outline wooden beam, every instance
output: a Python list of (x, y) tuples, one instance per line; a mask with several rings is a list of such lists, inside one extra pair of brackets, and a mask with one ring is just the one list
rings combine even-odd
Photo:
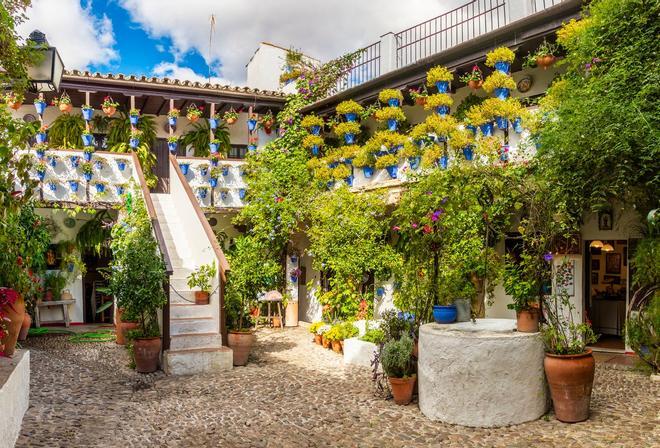
[(154, 115), (160, 115), (163, 109), (168, 102), (167, 98), (162, 100), (161, 104), (157, 110), (156, 114)]

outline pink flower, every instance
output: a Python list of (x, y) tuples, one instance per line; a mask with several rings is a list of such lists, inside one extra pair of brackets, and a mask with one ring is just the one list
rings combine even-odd
[(396, 232), (400, 231), (400, 226), (396, 225), (392, 227), (393, 232), (394, 231), (398, 231)]
[(417, 229), (418, 227), (418, 223), (413, 223), (415, 222), (411, 223), (412, 228)]

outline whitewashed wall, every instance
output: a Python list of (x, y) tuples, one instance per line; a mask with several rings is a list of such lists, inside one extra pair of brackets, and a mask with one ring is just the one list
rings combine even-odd
[[(245, 163), (237, 160), (224, 160), (220, 161), (218, 166), (228, 165), (228, 175), (220, 175), (218, 179), (218, 183), (214, 190), (210, 189), (210, 172), (212, 167), (208, 159), (196, 158), (184, 158), (180, 157), (176, 159), (180, 166), (183, 164), (189, 164), (188, 172), (184, 175), (191, 187), (198, 201), (202, 207), (211, 207), (211, 197), (213, 194), (213, 203), (215, 208), (237, 208), (243, 206), (243, 201), (240, 197), (241, 190), (247, 191), (247, 186), (243, 178), (241, 168)], [(202, 199), (199, 193), (199, 187), (209, 187), (206, 198)], [(201, 165), (208, 165), (208, 171), (206, 175), (202, 175)], [(226, 195), (223, 199), (223, 191)]]

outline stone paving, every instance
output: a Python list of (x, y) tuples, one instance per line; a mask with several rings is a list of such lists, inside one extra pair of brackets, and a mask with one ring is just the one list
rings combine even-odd
[(660, 446), (660, 384), (635, 371), (598, 365), (589, 421), (572, 425), (560, 423), (550, 414), (537, 421), (516, 426), (494, 429), (467, 428), (431, 422), (422, 415), (415, 403), (404, 408), (375, 396), (368, 369), (342, 366), (341, 357), (310, 342), (310, 336), (303, 328), (280, 330), (260, 330), (256, 349), (248, 366), (213, 375), (186, 377), (168, 377), (161, 373), (141, 376), (128, 368), (126, 351), (113, 343), (95, 344), (72, 344), (63, 337), (32, 338), (27, 344), (32, 356), (31, 401), (17, 445), (21, 447), (393, 447), (642, 447)]

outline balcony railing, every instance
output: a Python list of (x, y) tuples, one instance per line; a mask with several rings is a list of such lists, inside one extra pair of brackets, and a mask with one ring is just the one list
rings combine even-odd
[(335, 93), (346, 90), (361, 84), (377, 77), (381, 74), (380, 68), (381, 62), (381, 44), (380, 41), (358, 50), (362, 53), (353, 65), (338, 81)]

